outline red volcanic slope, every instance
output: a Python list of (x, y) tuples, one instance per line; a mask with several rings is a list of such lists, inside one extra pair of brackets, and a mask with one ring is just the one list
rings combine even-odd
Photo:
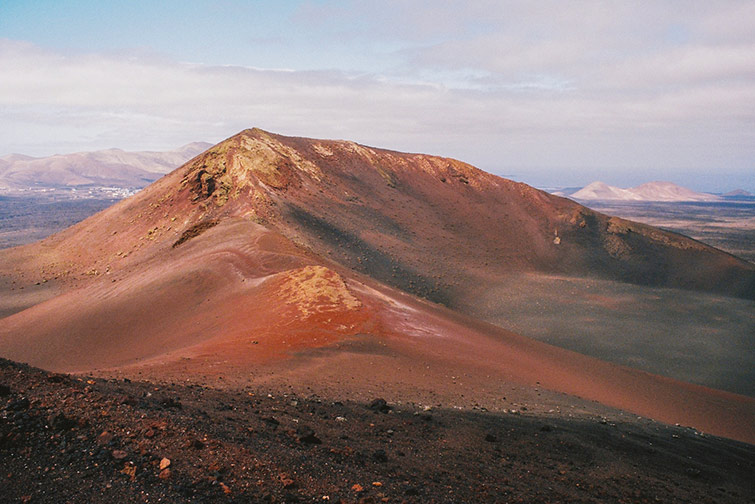
[(181, 234), (197, 224), (238, 217), (262, 224), (315, 253), (401, 289), (451, 305), (459, 287), (479, 287), (521, 271), (585, 275), (652, 285), (708, 290), (755, 299), (755, 266), (686, 237), (594, 212), (574, 202), (484, 172), (454, 159), (374, 149), (343, 141), (325, 141), (277, 136), (254, 129), (245, 131), (212, 148), (140, 193), (75, 227), (32, 247), (2, 253), (5, 262), (26, 272), (35, 279), (64, 278), (115, 271), (168, 249)]
[[(469, 165), (443, 158), (377, 150), (351, 143), (286, 138), (251, 129), (217, 145), (135, 196), (41, 243), (0, 252), (4, 295), (13, 295), (21, 284), (49, 280), (51, 298), (2, 320), (0, 327), (0, 356), (59, 371), (137, 372), (148, 368), (153, 375), (211, 373), (242, 376), (268, 365), (295, 378), (317, 379), (317, 375), (298, 374), (289, 357), (365, 337), (379, 342), (382, 366), (362, 371), (397, 381), (392, 364), (422, 359), (429, 368), (449, 370), (472, 377), (482, 388), (503, 381), (565, 392), (669, 422), (676, 422), (751, 442), (755, 400), (691, 385), (608, 364), (529, 340), (421, 300), (394, 288), (450, 304), (474, 285), (482, 289), (518, 271), (557, 271), (718, 290), (749, 296), (754, 272), (747, 263), (680, 236), (598, 214), (574, 203), (476, 170)], [(406, 393), (411, 394), (413, 375), (400, 376)], [(333, 351), (332, 362), (343, 363), (343, 355)]]

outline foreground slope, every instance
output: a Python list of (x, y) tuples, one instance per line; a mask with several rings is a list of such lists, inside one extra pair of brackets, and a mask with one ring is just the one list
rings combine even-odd
[(0, 355), (54, 370), (149, 376), (155, 379), (222, 378), (239, 383), (268, 376), (280, 386), (322, 386), (326, 381), (342, 393), (364, 391), (378, 383), (402, 396), (420, 389), (449, 398), (473, 398), (493, 406), (502, 393), (501, 383), (567, 393), (662, 420), (754, 442), (755, 400), (639, 372), (538, 343), (420, 299), (416, 295), (451, 306), (469, 302), (490, 286), (505, 284), (508, 275), (524, 272), (559, 272), (714, 290), (751, 297), (754, 268), (743, 261), (681, 236), (599, 214), (566, 200), (490, 175), (455, 160), (371, 149), (353, 143), (286, 138), (250, 129), (218, 145), (136, 195), (41, 243), (0, 252), (4, 294), (22, 297), (0, 325)]
[(316, 396), (246, 386), (236, 391), (189, 385), (162, 385), (50, 374), (0, 360), (0, 485), (3, 501), (51, 503), (68, 502), (325, 502), (548, 502), (661, 502), (730, 503), (749, 502), (755, 495), (752, 474), (755, 462), (755, 447), (649, 421), (635, 422), (609, 413), (601, 417), (582, 416), (570, 419), (435, 408), (428, 410), (420, 404), (325, 400)]

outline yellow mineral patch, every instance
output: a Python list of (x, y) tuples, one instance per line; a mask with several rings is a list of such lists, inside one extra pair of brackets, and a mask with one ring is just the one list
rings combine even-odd
[(322, 266), (308, 266), (288, 271), (282, 274), (283, 278), (282, 284), (278, 291), (281, 298), (288, 304), (296, 305), (300, 312), (305, 316), (336, 310), (355, 310), (361, 307), (362, 303), (353, 294), (346, 285), (342, 277), (334, 271)]
[(287, 146), (267, 135), (262, 135), (261, 138), (249, 137), (242, 137), (241, 146), (244, 152), (236, 156), (242, 168), (252, 171), (266, 183), (270, 181), (273, 186), (280, 185), (282, 181), (277, 179), (281, 176), (277, 169), (282, 161), (288, 161), (299, 170), (308, 173), (317, 180), (321, 179), (322, 173), (318, 166), (301, 156), (298, 151)]
[(348, 152), (356, 153), (357, 154), (368, 159), (373, 162), (377, 154), (374, 150), (360, 145), (354, 142), (348, 141), (338, 141), (339, 145)]
[(234, 155), (231, 170), (238, 179), (243, 180), (248, 180), (250, 174), (256, 175), (261, 181), (270, 186), (275, 187), (282, 187), (286, 185), (286, 181), (278, 169), (281, 155), (264, 142), (253, 138), (244, 137), (242, 141), (241, 150)]
[(294, 164), (296, 168), (309, 174), (318, 181), (321, 181), (322, 173), (318, 166), (312, 162), (302, 157), (297, 150), (296, 150), (279, 143), (277, 146), (280, 152), (284, 153)]
[(315, 143), (312, 148), (319, 154), (323, 156), (329, 157), (334, 155), (333, 151), (327, 147), (319, 143)]

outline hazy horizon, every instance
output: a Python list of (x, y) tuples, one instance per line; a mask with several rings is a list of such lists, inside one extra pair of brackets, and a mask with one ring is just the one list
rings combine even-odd
[[(581, 173), (579, 177), (571, 177), (567, 174), (554, 174), (546, 170), (531, 169), (525, 174), (509, 173), (493, 169), (486, 170), (499, 176), (520, 182), (545, 190), (553, 190), (580, 187), (584, 187), (594, 182), (602, 182), (615, 187), (628, 188), (651, 182), (672, 182), (682, 187), (701, 192), (721, 194), (740, 189), (755, 193), (755, 182), (746, 174), (742, 177), (727, 177), (722, 180), (719, 175), (713, 174), (707, 177), (701, 177), (697, 180), (695, 185), (689, 184), (684, 181), (655, 179), (639, 180), (634, 173), (613, 173), (609, 170), (603, 172), (595, 171), (594, 175), (599, 178), (588, 179), (589, 175)], [(73, 154), (85, 153), (90, 151), (78, 151), (74, 152), (57, 152), (48, 155), (32, 156), (36, 159)], [(211, 142), (199, 140), (165, 149), (166, 153), (193, 143), (206, 143), (210, 145), (215, 145)], [(128, 152), (151, 152), (146, 149), (124, 149), (115, 146), (97, 150), (119, 149)], [(22, 152), (13, 152), (9, 153), (0, 153), (0, 158), (15, 155), (32, 155)], [(731, 185), (739, 179), (740, 185)], [(428, 151), (424, 154), (434, 154)]]
[(39, 156), (116, 147), (129, 151), (170, 150), (193, 141), (217, 142), (251, 126), (287, 135), (350, 140), (377, 147), (455, 157), (488, 171), (540, 187), (583, 186), (597, 179), (622, 188), (663, 179), (698, 191), (723, 192), (739, 188), (755, 192), (755, 65), (755, 2), (673, 1), (640, 6), (597, 1), (528, 3), (511, 1), (443, 2), (289, 1), (261, 4), (229, 0), (108, 3), (73, 1), (4, 2), (0, 8), (0, 155), (15, 153)]

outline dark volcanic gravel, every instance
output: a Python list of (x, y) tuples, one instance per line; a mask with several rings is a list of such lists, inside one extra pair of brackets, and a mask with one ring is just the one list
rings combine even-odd
[(615, 424), (611, 422), (437, 409), (429, 411), (378, 401), (366, 404), (333, 402), (313, 396), (273, 395), (253, 389), (218, 390), (201, 387), (108, 380), (51, 374), (0, 359), (0, 501), (40, 503), (86, 502), (537, 502), (660, 502), (731, 503), (755, 502), (755, 446), (698, 434), (691, 430), (652, 424)]

